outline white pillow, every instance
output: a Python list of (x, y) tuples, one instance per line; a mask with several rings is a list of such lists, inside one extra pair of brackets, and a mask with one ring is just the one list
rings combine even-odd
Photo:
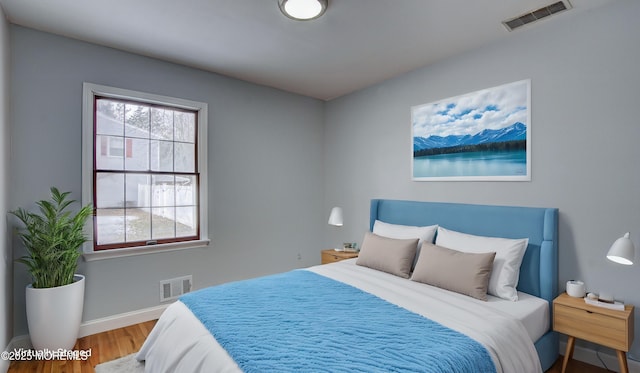
[(373, 233), (385, 237), (399, 239), (404, 239), (419, 238), (418, 248), (424, 242), (433, 243), (433, 241), (438, 225), (426, 226), (412, 226), (392, 224), (376, 220), (373, 227)]
[(472, 235), (458, 232), (439, 227), (436, 239), (436, 245), (464, 252), (475, 253), (481, 253), (496, 252), (488, 288), (488, 293), (501, 298), (513, 301), (517, 301), (518, 299), (516, 287), (518, 283), (520, 268), (521, 263), (528, 244), (528, 238), (520, 239), (513, 239), (489, 237)]
[(379, 236), (397, 239), (406, 239), (419, 238), (417, 250), (412, 268), (414, 268), (420, 253), (420, 250), (423, 242), (433, 243), (436, 231), (437, 231), (438, 225), (426, 226), (414, 226), (400, 225), (388, 223), (377, 220), (375, 220), (373, 228), (373, 233)]

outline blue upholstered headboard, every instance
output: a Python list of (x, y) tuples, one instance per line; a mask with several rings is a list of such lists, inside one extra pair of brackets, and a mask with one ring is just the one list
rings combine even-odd
[(433, 225), (437, 224), (445, 228), (475, 235), (510, 238), (529, 238), (529, 243), (521, 266), (518, 290), (543, 298), (551, 303), (558, 294), (558, 249), (557, 245), (558, 233), (558, 210), (554, 208), (541, 208), (498, 206), (409, 201), (378, 199), (373, 199), (371, 203), (370, 226), (371, 231), (375, 220), (396, 224), (419, 226)]
[[(543, 298), (549, 302), (549, 309), (551, 313), (553, 299), (558, 295), (558, 210), (554, 208), (515, 207), (425, 202), (376, 199), (371, 201), (370, 226), (371, 231), (375, 220), (404, 225), (424, 226), (437, 224), (445, 228), (469, 234), (509, 238), (530, 238), (520, 271), (518, 290)], [(534, 343), (544, 371), (548, 370), (555, 362), (559, 354), (559, 346), (558, 335), (549, 327), (549, 331)]]

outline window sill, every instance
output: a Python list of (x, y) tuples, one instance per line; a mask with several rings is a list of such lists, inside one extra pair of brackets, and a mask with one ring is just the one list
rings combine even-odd
[(204, 247), (210, 245), (210, 240), (206, 239), (201, 240), (178, 243), (162, 244), (138, 247), (130, 248), (105, 250), (82, 253), (83, 257), (86, 262), (109, 259), (148, 254), (153, 254), (172, 251), (183, 250)]

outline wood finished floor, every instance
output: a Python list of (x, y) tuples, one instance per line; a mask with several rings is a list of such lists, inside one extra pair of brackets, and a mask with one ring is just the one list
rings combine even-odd
[[(155, 324), (155, 320), (80, 338), (74, 347), (75, 350), (86, 350), (91, 349), (91, 357), (85, 361), (13, 361), (7, 373), (93, 373), (96, 365), (119, 358), (138, 351), (141, 346)], [(610, 371), (574, 360), (567, 367), (567, 373), (603, 373)], [(554, 366), (545, 373), (561, 373), (562, 357), (561, 356)]]
[(84, 337), (79, 339), (74, 347), (74, 350), (86, 350), (91, 349), (91, 357), (85, 361), (80, 360), (76, 361), (60, 361), (56, 360), (42, 361), (13, 361), (10, 366), (8, 373), (28, 372), (33, 373), (91, 373), (95, 372), (94, 367), (99, 364), (119, 358), (138, 351), (141, 346), (155, 324), (156, 320), (146, 322)]

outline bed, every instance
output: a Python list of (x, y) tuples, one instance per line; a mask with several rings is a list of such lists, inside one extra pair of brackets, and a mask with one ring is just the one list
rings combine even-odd
[[(167, 308), (137, 355), (138, 360), (145, 361), (145, 371), (151, 372), (328, 371), (458, 371), (539, 372), (548, 370), (558, 357), (558, 336), (551, 329), (551, 304), (557, 293), (557, 209), (459, 204), (376, 199), (371, 201), (370, 230), (375, 232), (376, 221), (401, 226), (437, 226), (470, 235), (527, 240), (518, 275), (517, 301), (504, 300), (489, 294), (484, 301), (436, 286), (432, 286), (357, 264), (361, 258), (203, 289), (187, 295)], [(433, 339), (437, 342), (426, 347), (421, 344)]]

